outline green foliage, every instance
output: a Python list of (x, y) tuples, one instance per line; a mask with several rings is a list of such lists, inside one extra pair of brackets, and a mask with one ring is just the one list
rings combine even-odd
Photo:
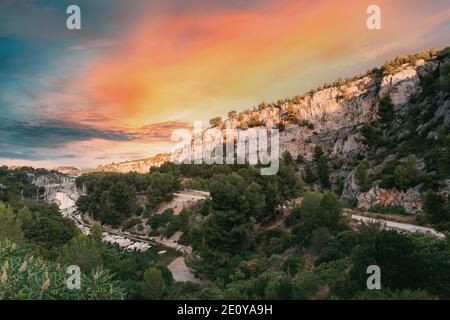
[(77, 205), (81, 211), (93, 214), (94, 218), (105, 224), (110, 224), (117, 227), (125, 220), (134, 215), (140, 215), (143, 209), (137, 204), (137, 196), (145, 194), (147, 199), (147, 208), (152, 209), (164, 201), (169, 201), (173, 198), (173, 193), (179, 189), (179, 184), (178, 179), (173, 173), (166, 173), (155, 172), (147, 174), (139, 174), (135, 173), (123, 174), (115, 174), (105, 173), (84, 175), (78, 178), (76, 182), (78, 187), (86, 186), (87, 191), (87, 195), (79, 198)]
[(303, 155), (299, 154), (298, 155), (296, 159), (296, 164), (299, 165), (304, 164), (305, 162), (305, 157), (304, 159)]
[(316, 145), (313, 151), (313, 162), (316, 163), (320, 161), (320, 160), (325, 154), (322, 148), (318, 145)]
[(341, 260), (337, 260), (329, 263), (325, 263), (314, 269), (310, 270), (305, 270), (296, 275), (293, 282), (292, 298), (301, 300), (308, 299), (325, 299), (340, 286), (340, 284), (346, 281), (348, 277), (346, 270), (349, 268), (350, 262), (347, 258)]
[(153, 230), (160, 229), (158, 228), (166, 227), (169, 222), (174, 218), (173, 209), (170, 208), (165, 210), (160, 214), (157, 214), (153, 216), (149, 219), (148, 223)]
[(433, 300), (437, 298), (432, 296), (425, 291), (421, 290), (407, 290), (409, 289), (402, 290), (398, 290), (394, 291), (389, 289), (385, 289), (381, 290), (365, 290), (360, 292), (353, 297), (354, 300)]
[(395, 168), (394, 173), (395, 184), (399, 189), (404, 190), (415, 186), (419, 184), (424, 181), (425, 177), (423, 172), (417, 168), (417, 161), (415, 155), (411, 155), (402, 163), (401, 163)]
[(60, 259), (63, 264), (70, 265), (78, 265), (83, 272), (90, 272), (102, 264), (101, 244), (93, 238), (82, 234), (69, 241), (62, 249), (61, 255)]
[(264, 298), (271, 300), (287, 300), (291, 298), (293, 289), (292, 281), (286, 274), (280, 273), (270, 277), (267, 283), (265, 290)]
[(102, 239), (103, 233), (102, 227), (98, 224), (93, 224), (90, 228), (90, 233), (93, 239), (99, 243), (101, 243)]
[(42, 169), (36, 169), (25, 167), (17, 169), (9, 169), (4, 166), (0, 168), (0, 212), (2, 223), (0, 223), (0, 238), (7, 238), (21, 245), (32, 249), (45, 257), (54, 258), (58, 254), (58, 250), (73, 237), (79, 232), (76, 226), (68, 219), (63, 217), (60, 213), (58, 207), (54, 204), (48, 204), (42, 201), (40, 196), (36, 198), (37, 194), (42, 195), (43, 191), (32, 184), (33, 177), (39, 177), (43, 175), (49, 176), (57, 179), (61, 175)]
[(440, 77), (439, 81), (440, 89), (444, 92), (450, 92), (450, 62), (447, 62), (441, 67), (440, 72)]
[(303, 259), (297, 256), (290, 256), (284, 261), (283, 266), (283, 270), (289, 275), (294, 275), (302, 269), (304, 265), (304, 263)]
[(381, 231), (363, 240), (361, 244), (354, 248), (352, 255), (353, 267), (350, 273), (350, 278), (356, 288), (364, 289), (367, 277), (366, 270), (367, 266), (372, 265), (378, 265), (382, 271), (382, 284), (384, 288), (389, 288), (393, 290), (400, 290), (404, 289), (417, 290), (424, 290), (429, 293), (441, 297), (448, 297), (450, 294), (450, 276), (448, 272), (450, 260), (450, 251), (448, 245), (443, 241), (424, 236), (412, 236), (404, 235), (391, 231)]
[(21, 222), (14, 213), (12, 209), (8, 207), (4, 204), (0, 202), (0, 241), (3, 241), (7, 239), (15, 243), (19, 244), (23, 244), (24, 240), (24, 234), (21, 228)]
[(142, 283), (142, 294), (145, 299), (154, 300), (160, 299), (163, 295), (166, 287), (161, 270), (153, 267), (149, 267), (144, 273)]
[(149, 175), (149, 184), (147, 188), (147, 193), (148, 207), (153, 208), (164, 201), (167, 202), (173, 199), (173, 192), (179, 190), (179, 184), (177, 180), (173, 175), (155, 172)]
[(303, 168), (304, 170), (303, 176), (303, 180), (307, 183), (313, 183), (315, 180), (316, 182), (316, 177), (312, 168), (310, 164), (308, 163), (306, 163)]
[[(60, 248), (73, 238), (79, 234), (79, 231), (72, 221), (62, 216), (56, 204), (49, 205), (42, 202), (37, 202), (35, 203), (30, 203), (28, 208), (31, 215), (30, 214), (21, 215), (21, 211), (18, 212), (18, 216), (22, 218), (22, 229), (29, 244), (29, 246), (37, 250), (45, 257), (55, 258)], [(28, 209), (22, 209), (22, 214), (25, 211)]]
[(61, 300), (107, 300), (124, 299), (124, 294), (123, 289), (118, 286), (117, 282), (112, 280), (112, 276), (105, 270), (101, 269), (96, 270), (89, 274), (81, 273), (81, 290), (69, 290), (66, 284), (68, 276), (65, 267), (53, 262), (47, 262), (39, 257), (35, 257), (25, 250), (21, 249), (15, 244), (8, 241), (0, 241), (0, 300), (52, 300), (56, 299)]
[(362, 135), (363, 139), (363, 143), (371, 147), (375, 147), (382, 143), (382, 137), (380, 131), (369, 123), (365, 123), (361, 128), (360, 131)]
[(369, 265), (378, 265), (382, 271), (383, 281), (383, 286), (393, 289), (404, 288), (410, 288), (410, 280), (414, 275), (411, 266), (414, 262), (414, 247), (412, 241), (408, 238), (391, 231), (383, 231), (370, 241), (367, 241), (356, 247), (352, 255), (353, 267), (351, 273), (352, 278), (362, 289), (365, 285), (367, 277), (366, 269)]
[(361, 192), (366, 192), (370, 190), (372, 186), (372, 182), (367, 173), (369, 167), (367, 162), (363, 161), (357, 165), (357, 166), (355, 170), (355, 176), (356, 182)]
[(434, 56), (441, 56), (445, 53), (445, 49), (439, 52), (435, 49), (430, 49), (432, 50), (427, 50), (419, 53), (396, 57), (395, 59), (385, 62), (382, 69), (385, 74), (393, 74), (396, 69), (404, 64), (415, 64), (417, 60), (422, 59), (427, 60)]
[(0, 239), (7, 239), (20, 245), (32, 248), (44, 256), (54, 258), (57, 254), (59, 249), (72, 238), (78, 234), (78, 230), (71, 221), (61, 216), (56, 206), (50, 206), (44, 203), (37, 203), (29, 202), (30, 208), (25, 206), (15, 210), (11, 208), (0, 202)]
[(331, 185), (329, 178), (328, 158), (327, 157), (324, 152), (320, 146), (316, 146), (314, 150), (313, 157), (313, 161), (316, 167), (316, 170), (319, 181), (323, 189), (330, 189)]
[(408, 211), (407, 213), (403, 206), (388, 206), (382, 207), (378, 206), (374, 206), (369, 209), (369, 212), (377, 213), (382, 214), (390, 214), (405, 215), (409, 215)]
[(280, 192), (280, 196), (282, 203), (286, 203), (287, 201), (292, 200), (299, 196), (303, 190), (304, 185), (302, 179), (297, 175), (294, 167), (290, 165), (285, 165), (284, 163), (280, 163), (280, 167), (278, 172), (279, 182), (278, 187)]
[(208, 217), (200, 229), (200, 236), (197, 242), (193, 244), (194, 250), (198, 251), (202, 261), (196, 265), (203, 271), (216, 277), (224, 276), (225, 270), (232, 265), (235, 265), (236, 258), (246, 254), (252, 245), (250, 215), (252, 211), (249, 200), (245, 197), (243, 188), (245, 187), (244, 179), (239, 175), (235, 173), (228, 176), (221, 176), (216, 180), (211, 183), (211, 192), (213, 212)]
[(32, 178), (50, 174), (52, 173), (44, 169), (35, 169), (28, 167), (23, 167), (15, 169), (9, 169), (5, 165), (0, 168), (0, 184), (5, 187), (0, 188), (0, 201), (7, 203), (17, 203), (23, 200), (39, 200), (43, 193), (43, 190), (32, 184)]
[(320, 264), (349, 257), (353, 249), (360, 241), (358, 235), (350, 231), (344, 231), (339, 233), (338, 233), (336, 237), (330, 240), (329, 245), (324, 248), (320, 251), (320, 255), (315, 262), (316, 265), (320, 265)]
[(295, 162), (292, 156), (289, 151), (285, 150), (287, 151), (283, 152), (282, 157), (282, 161), (287, 165), (294, 165), (295, 163)]
[(387, 95), (381, 99), (379, 103), (378, 110), (378, 117), (380, 122), (385, 125), (389, 125), (392, 121), (394, 117), (394, 106), (391, 97)]
[(330, 234), (327, 228), (323, 227), (319, 227), (321, 228), (316, 229), (312, 232), (312, 236), (311, 245), (313, 251), (316, 255), (320, 255), (323, 249), (327, 247), (327, 246), (330, 241)]
[(179, 215), (173, 215), (173, 209), (166, 209), (166, 210), (160, 214), (156, 214), (151, 217), (148, 221), (148, 223), (152, 229), (150, 233), (151, 236), (162, 235), (169, 238), (175, 234), (175, 232), (182, 230), (185, 231), (188, 225), (189, 219), (191, 214), (190, 210), (185, 208), (181, 211)]
[(330, 192), (323, 194), (312, 192), (307, 192), (304, 196), (300, 210), (298, 215), (294, 213), (294, 217), (291, 219), (291, 223), (295, 224), (294, 231), (297, 237), (297, 242), (308, 244), (312, 239), (314, 231), (320, 228), (326, 228), (332, 233), (334, 233), (341, 230), (344, 226), (342, 211), (342, 206), (336, 195)]
[(431, 190), (428, 190), (424, 197), (423, 205), (423, 209), (429, 222), (435, 225), (439, 226), (443, 226), (450, 221), (450, 198), (442, 195), (437, 194)]
[(274, 229), (275, 230), (270, 230), (259, 232), (256, 236), (256, 241), (259, 248), (269, 255), (277, 253), (282, 253), (287, 249), (292, 246), (292, 236), (287, 232), (282, 230)]

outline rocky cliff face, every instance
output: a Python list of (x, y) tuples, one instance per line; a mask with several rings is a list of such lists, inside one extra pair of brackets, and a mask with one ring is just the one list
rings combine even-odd
[(53, 170), (63, 174), (68, 175), (74, 176), (79, 175), (81, 171), (78, 168), (74, 167), (62, 166), (64, 167), (58, 167)]
[[(269, 129), (280, 127), (286, 128), (280, 134), (280, 154), (287, 150), (295, 157), (300, 154), (309, 160), (315, 146), (319, 144), (332, 156), (348, 156), (362, 148), (358, 133), (358, 129), (362, 124), (370, 122), (376, 118), (379, 99), (390, 94), (396, 108), (402, 108), (413, 94), (419, 90), (419, 75), (437, 66), (433, 60), (425, 61), (421, 59), (412, 64), (406, 64), (396, 69), (392, 75), (381, 76), (376, 73), (358, 78), (355, 80), (312, 92), (290, 100), (275, 104), (267, 105), (262, 105), (257, 109), (239, 113), (232, 112), (231, 117), (205, 130), (205, 134), (212, 129), (244, 129), (261, 126)], [(206, 144), (215, 142), (206, 140)]]
[(144, 159), (135, 160), (109, 164), (110, 165), (99, 166), (95, 169), (83, 170), (81, 172), (82, 174), (102, 172), (129, 173), (127, 172), (148, 173), (151, 167), (157, 167), (170, 160), (170, 154), (158, 154), (156, 156)]
[(64, 174), (54, 171), (52, 171), (45, 174), (27, 173), (27, 175), (29, 178), (31, 183), (39, 187), (44, 187), (50, 185), (67, 183), (67, 182), (69, 178)]
[(422, 199), (421, 194), (418, 190), (414, 189), (409, 189), (405, 192), (399, 191), (395, 189), (390, 189), (386, 190), (379, 187), (380, 186), (374, 186), (370, 191), (358, 194), (358, 207), (367, 210), (376, 206), (379, 207), (394, 207), (396, 206), (403, 207), (407, 213), (416, 213), (421, 210), (421, 205)]
[[(436, 67), (436, 63), (432, 60), (428, 61), (418, 60), (414, 65), (406, 64), (398, 68), (392, 75), (382, 76), (375, 74), (360, 77), (353, 81), (308, 93), (302, 96), (280, 103), (263, 106), (254, 110), (237, 113), (233, 112), (231, 117), (205, 130), (203, 136), (213, 129), (246, 129), (252, 127), (262, 126), (268, 129), (282, 126), (286, 129), (280, 132), (280, 154), (287, 150), (295, 157), (300, 154), (310, 160), (315, 145), (321, 145), (331, 156), (349, 156), (363, 148), (358, 132), (360, 125), (375, 120), (379, 99), (387, 94), (391, 95), (393, 101), (396, 107), (400, 108), (408, 101), (409, 97), (417, 92), (419, 88), (419, 74)], [(161, 154), (151, 158), (110, 164), (83, 172), (147, 172), (150, 167), (160, 165), (169, 159), (169, 154)], [(205, 145), (217, 142), (212, 139), (204, 141)], [(182, 153), (177, 159), (182, 161)]]
[[(319, 144), (332, 160), (331, 180), (335, 183), (339, 180), (345, 181), (342, 194), (343, 198), (358, 198), (361, 207), (367, 209), (375, 205), (402, 205), (409, 212), (420, 211), (420, 194), (416, 192), (400, 192), (396, 190), (386, 190), (377, 187), (363, 194), (359, 191), (354, 178), (352, 159), (367, 147), (363, 144), (359, 129), (366, 123), (370, 123), (377, 119), (377, 112), (380, 99), (387, 95), (391, 96), (395, 112), (404, 115), (409, 112), (408, 105), (411, 97), (415, 95), (421, 90), (420, 77), (439, 67), (439, 61), (433, 57), (426, 60), (420, 59), (397, 66), (387, 74), (374, 72), (346, 81), (340, 81), (330, 86), (291, 99), (269, 104), (262, 104), (257, 108), (238, 113), (230, 112), (229, 117), (223, 121), (219, 117), (211, 121), (212, 126), (203, 130), (203, 136), (207, 136), (214, 129), (240, 129), (245, 130), (252, 127), (280, 128), (280, 155), (287, 150), (294, 158), (301, 154), (306, 160), (311, 160), (314, 147)], [(160, 165), (171, 158), (166, 154), (152, 158), (121, 163), (98, 167), (95, 172), (111, 171), (116, 172), (148, 172), (150, 167)], [(450, 125), (450, 104), (447, 100), (437, 111), (435, 117), (443, 117)], [(211, 138), (203, 141), (203, 146), (212, 149), (214, 144), (223, 142)], [(181, 162), (185, 154), (181, 152), (171, 157)]]

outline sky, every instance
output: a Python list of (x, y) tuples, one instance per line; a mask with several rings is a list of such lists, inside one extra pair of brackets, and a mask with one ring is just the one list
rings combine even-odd
[[(446, 0), (349, 0), (345, 1), (329, 0), (112, 0), (0, 0), (0, 165), (29, 165), (37, 167), (75, 166), (81, 168), (95, 167), (100, 164), (143, 158), (172, 150), (171, 133), (176, 128), (190, 128), (195, 120), (207, 120), (216, 116), (225, 116), (229, 110), (244, 110), (265, 101), (269, 102), (302, 94), (324, 83), (362, 73), (396, 56), (450, 45), (450, 2)], [(381, 30), (369, 30), (366, 25), (368, 5), (377, 4), (381, 10)], [(67, 30), (67, 6), (77, 4), (81, 10), (81, 30)]]

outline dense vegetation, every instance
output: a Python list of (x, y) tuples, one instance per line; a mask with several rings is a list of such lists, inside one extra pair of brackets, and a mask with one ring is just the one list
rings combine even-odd
[[(188, 264), (196, 273), (211, 280), (208, 285), (182, 284), (163, 280), (163, 271), (155, 269), (144, 273), (143, 278), (152, 280), (151, 292), (147, 297), (163, 298), (218, 299), (431, 299), (450, 297), (449, 276), (450, 246), (448, 240), (439, 240), (424, 236), (399, 234), (393, 231), (381, 231), (377, 225), (363, 225), (356, 229), (343, 214), (343, 207), (337, 196), (331, 192), (306, 191), (301, 172), (296, 169), (301, 160), (295, 160), (285, 153), (278, 176), (261, 177), (255, 167), (243, 166), (176, 165), (168, 163), (152, 170), (152, 174), (168, 175), (181, 182), (181, 187), (196, 187), (210, 191), (211, 198), (183, 211), (180, 216), (174, 216), (172, 210), (167, 210), (149, 220), (153, 230), (159, 230), (162, 235), (171, 235), (175, 229), (183, 231), (182, 243), (193, 247), (194, 253), (188, 260)], [(367, 267), (373, 264), (380, 266), (382, 273), (382, 291), (370, 291), (366, 289)], [(321, 161), (327, 163), (323, 150), (316, 148), (313, 171), (317, 181), (326, 181), (326, 173), (319, 174)], [(360, 180), (364, 182), (366, 166), (361, 166)], [(302, 197), (301, 206), (293, 200)], [(329, 188), (326, 183), (320, 183), (325, 191)]]
[[(443, 105), (449, 94), (450, 64), (448, 58), (450, 51), (447, 49), (439, 52), (437, 60), (441, 64), (438, 68), (420, 76), (421, 91), (413, 97), (404, 112), (394, 111), (393, 103), (388, 95), (379, 102), (378, 115), (378, 120), (371, 124), (365, 124), (360, 130), (364, 142), (368, 147), (360, 157), (360, 161), (356, 169), (356, 178), (361, 191), (366, 191), (376, 183), (381, 187), (386, 189), (393, 188), (404, 191), (414, 187), (424, 194), (425, 203), (423, 210), (426, 215), (426, 222), (446, 231), (450, 231), (450, 209), (448, 196), (442, 193), (443, 185), (450, 175), (450, 138), (449, 125), (444, 122), (446, 114), (438, 111), (439, 106)], [(380, 167), (381, 171), (369, 170), (369, 167)], [(400, 59), (394, 66), (404, 62)]]
[(9, 170), (5, 167), (0, 167), (0, 240), (8, 237), (45, 257), (54, 258), (57, 254), (59, 249), (71, 239), (78, 234), (77, 228), (68, 220), (62, 217), (56, 204), (48, 204), (42, 201), (37, 201), (36, 196), (39, 192), (39, 188), (32, 184), (30, 177), (44, 175), (50, 173), (44, 169), (35, 170), (28, 168), (24, 168), (13, 170)]
[(124, 295), (123, 291), (112, 278), (108, 272), (100, 268), (88, 274), (82, 272), (80, 281), (81, 285), (79, 290), (75, 289), (69, 289), (66, 283), (68, 276), (65, 268), (54, 262), (48, 262), (39, 257), (35, 257), (15, 244), (8, 241), (0, 241), (0, 300), (8, 299), (21, 300), (25, 299), (30, 300), (42, 299), (46, 300), (59, 299), (70, 300), (113, 299), (123, 299)]
[[(132, 216), (139, 216), (143, 214), (146, 209), (153, 209), (163, 202), (171, 200), (174, 192), (179, 189), (179, 185), (178, 181), (174, 176), (165, 174), (155, 173), (143, 175), (134, 173), (124, 174), (116, 174), (102, 173), (98, 174), (85, 175), (77, 179), (77, 185), (80, 189), (84, 186), (87, 192), (87, 195), (80, 197), (77, 204), (81, 210), (92, 214), (94, 219), (96, 219), (103, 223), (118, 226), (126, 219)], [(142, 195), (146, 198), (145, 203), (139, 203), (137, 195)]]
[[(81, 235), (72, 221), (63, 217), (55, 204), (48, 204), (40, 198), (36, 199), (36, 187), (31, 183), (32, 177), (50, 174), (45, 170), (35, 170), (30, 168), (12, 169), (0, 167), (0, 178), (0, 299), (137, 299), (152, 298), (155, 294), (148, 288), (148, 280), (145, 275), (146, 270), (157, 270), (167, 287), (172, 286), (173, 281), (170, 274), (163, 264), (157, 253), (161, 248), (155, 247), (143, 254), (127, 252), (106, 245), (101, 242), (101, 230), (95, 225), (92, 229), (92, 236)], [(77, 265), (82, 269), (81, 290), (69, 290), (66, 285), (67, 276), (66, 269), (68, 265)], [(170, 249), (165, 259), (176, 256)], [(164, 293), (158, 291), (158, 297), (162, 297)]]
[[(246, 208), (246, 196), (238, 197), (239, 201), (228, 203), (226, 199), (235, 199), (237, 184), (241, 184), (235, 174), (222, 178), (222, 188), (213, 191), (210, 213), (200, 224), (192, 225), (185, 240), (193, 245), (195, 255), (190, 262), (192, 268), (214, 280), (213, 284), (190, 296), (206, 298), (249, 299), (311, 299), (316, 298), (329, 299), (333, 298), (348, 299), (390, 298), (401, 299), (450, 298), (449, 276), (446, 271), (449, 266), (450, 250), (449, 242), (421, 236), (402, 235), (392, 231), (382, 231), (376, 226), (363, 226), (355, 231), (351, 228), (342, 212), (340, 201), (333, 193), (308, 192), (304, 194), (302, 205), (294, 209), (284, 225), (275, 228), (258, 224), (256, 218), (248, 220), (244, 208), (241, 215), (232, 210), (238, 206)], [(373, 264), (380, 266), (382, 273), (383, 294), (366, 290), (367, 267)], [(250, 216), (255, 217), (257, 210), (251, 210)], [(407, 268), (413, 264), (418, 268)]]
[[(102, 243), (101, 225), (93, 224), (90, 236), (82, 235), (70, 220), (63, 218), (55, 205), (46, 204), (38, 196), (43, 192), (29, 182), (31, 177), (49, 172), (27, 168), (12, 170), (0, 167), (0, 297), (4, 299), (24, 298), (37, 299), (93, 299), (97, 298), (162, 299), (450, 299), (450, 240), (384, 230), (377, 224), (357, 225), (344, 214), (344, 206), (350, 203), (341, 201), (342, 183), (333, 176), (340, 163), (319, 146), (315, 146), (311, 161), (300, 156), (295, 159), (287, 152), (283, 154), (277, 176), (261, 176), (257, 167), (246, 165), (178, 165), (167, 163), (144, 174), (122, 174), (102, 173), (83, 175), (76, 180), (77, 186), (87, 192), (77, 202), (79, 209), (100, 223), (150, 236), (170, 237), (181, 230), (180, 244), (192, 247), (194, 253), (185, 257), (189, 267), (206, 281), (201, 285), (175, 282), (166, 266), (179, 254), (157, 245), (145, 253), (129, 252)], [(424, 222), (443, 230), (450, 230), (450, 197), (442, 192), (442, 181), (450, 176), (450, 134), (443, 122), (443, 116), (435, 117), (439, 99), (449, 95), (450, 65), (444, 63), (440, 68), (421, 76), (421, 91), (412, 98), (405, 113), (399, 114), (388, 95), (379, 100), (377, 120), (360, 128), (360, 134), (366, 147), (351, 161), (355, 179), (361, 193), (370, 190), (374, 185), (402, 190), (417, 188), (423, 193)], [(175, 214), (173, 208), (158, 212), (162, 204), (171, 201), (175, 193), (183, 189), (209, 190), (210, 196)], [(387, 74), (404, 63), (436, 55), (439, 62), (448, 56), (448, 51), (428, 52), (393, 60), (374, 73)], [(64, 284), (65, 266), (77, 264), (83, 273), (82, 290), (68, 291)], [(381, 290), (367, 290), (367, 268), (372, 264), (381, 268)], [(371, 210), (383, 214), (406, 214), (403, 207), (379, 207)], [(252, 125), (257, 125), (259, 119), (251, 119)], [(161, 250), (167, 251), (163, 256), (157, 253)], [(217, 117), (212, 124), (221, 123)], [(309, 122), (298, 125), (310, 127)]]
[(61, 215), (57, 206), (48, 204), (39, 199), (39, 189), (31, 183), (32, 177), (50, 174), (45, 170), (36, 170), (29, 168), (11, 170), (3, 166), (0, 170), (1, 191), (0, 212), (0, 299), (119, 299), (124, 297), (124, 292), (107, 271), (101, 268), (94, 270), (85, 270), (81, 277), (82, 285), (81, 290), (69, 290), (66, 285), (67, 274), (65, 266), (74, 264), (71, 258), (64, 266), (59, 263), (64, 247), (79, 236), (79, 231), (73, 223)]

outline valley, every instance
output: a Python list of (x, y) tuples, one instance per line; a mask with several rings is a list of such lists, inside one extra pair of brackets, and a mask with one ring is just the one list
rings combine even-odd
[[(61, 277), (60, 265), (79, 265), (87, 279), (100, 273), (110, 280), (104, 282), (117, 297), (132, 299), (447, 299), (450, 295), (448, 234), (450, 230), (450, 103), (450, 49), (439, 51), (432, 50), (397, 58), (364, 74), (322, 86), (303, 95), (257, 106), (239, 113), (231, 111), (226, 119), (214, 118), (201, 134), (207, 136), (214, 130), (263, 128), (280, 130), (280, 147), (279, 170), (272, 175), (260, 175), (260, 167), (247, 164), (174, 164), (168, 158), (183, 160), (185, 153), (158, 155), (152, 158), (115, 163), (90, 170), (62, 167), (54, 171), (24, 167), (16, 168), (0, 167), (0, 243), (24, 260), (30, 255), (38, 257), (53, 270), (52, 277)], [(367, 265), (378, 265), (383, 273), (383, 291), (369, 291), (366, 286)], [(202, 139), (203, 148), (210, 149), (222, 141)], [(3, 291), (4, 295), (20, 295), (20, 285)], [(48, 295), (63, 296), (67, 294), (63, 289), (48, 291)], [(12, 259), (7, 252), (0, 250), (1, 259)], [(17, 274), (14, 281), (25, 281)]]

